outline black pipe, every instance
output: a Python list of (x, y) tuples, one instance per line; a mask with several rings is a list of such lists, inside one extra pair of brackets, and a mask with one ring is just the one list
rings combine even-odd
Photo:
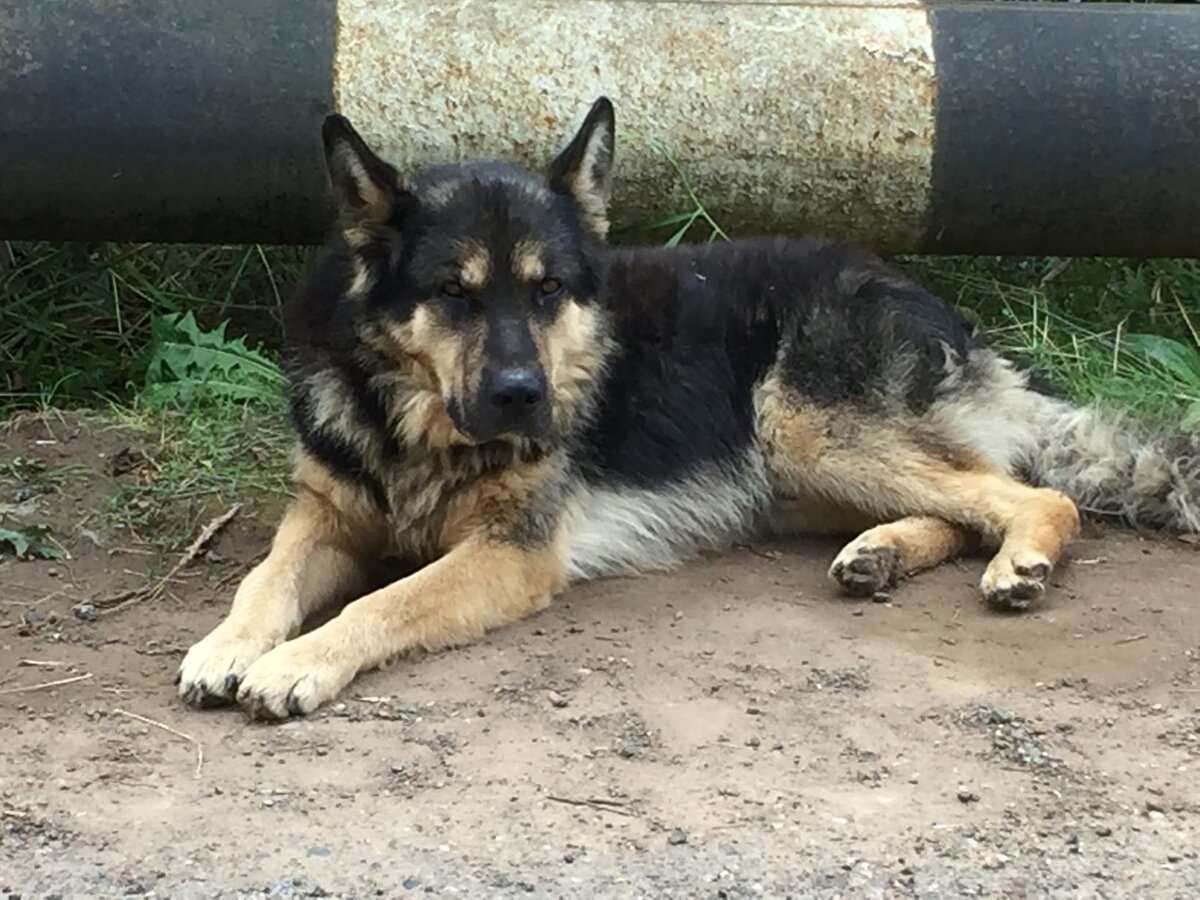
[[(551, 73), (567, 96), (547, 94), (544, 117), (533, 75), (524, 76), (522, 30), (482, 31), (496, 9), (402, 0), (205, 0), (0, 0), (0, 239), (307, 243), (319, 240), (329, 224), (319, 140), (319, 121), (331, 109), (372, 109), (362, 86), (343, 73), (361, 60), (399, 80), (413, 76), (412, 105), (354, 122), (405, 149), (402, 167), (474, 154), (477, 146), (526, 157), (548, 156), (573, 125), (566, 110), (582, 111), (600, 89), (617, 100), (619, 138), (617, 223), (650, 211), (679, 211), (664, 168), (628, 122), (657, 123), (664, 102), (699, 111), (688, 127), (661, 134), (716, 215), (739, 232), (828, 230), (887, 251), (1197, 256), (1200, 212), (1200, 11), (1180, 6), (964, 2), (905, 8), (612, 2), (615, 15), (579, 20), (581, 5), (491, 4), (506, 16), (558, 17), (575, 40), (594, 41), (596, 65)], [(453, 72), (464, 34), (489, 48), (461, 61), (467, 85), (415, 80), (422, 61), (402, 57), (403, 26), (426, 7), (445, 19), (444, 41), (424, 41), (422, 55), (448, 54), (442, 72)], [(654, 23), (701, 41), (727, 32), (733, 52), (684, 54), (669, 67), (647, 66), (630, 34), (609, 35), (640, 16), (651, 25), (631, 34), (654, 35)], [(766, 166), (781, 153), (754, 136), (768, 126), (818, 139), (819, 153), (785, 158), (797, 181), (782, 188)], [(505, 92), (487, 78), (506, 78), (522, 99), (534, 140), (507, 140), (484, 106)], [(872, 150), (915, 96), (930, 126), (909, 128), (910, 155)], [(706, 106), (718, 79), (743, 78), (751, 62), (779, 75), (742, 88), (740, 108)], [(840, 95), (819, 94), (805, 110), (805, 80), (785, 81), (794, 68), (818, 74), (841, 58)], [(839, 53), (806, 60), (810, 35), (796, 32), (827, 20), (834, 50), (842, 22), (858, 23)], [(926, 50), (918, 37), (894, 60), (862, 38), (878, 21), (881, 37), (898, 27), (929, 36)], [(775, 38), (741, 51), (736, 41), (760, 27)], [(365, 8), (381, 23), (376, 32), (348, 22)], [(500, 75), (489, 55), (519, 60)], [(844, 156), (858, 137), (867, 151)], [(862, 116), (847, 122), (842, 100)], [(720, 128), (731, 140), (709, 140)]]

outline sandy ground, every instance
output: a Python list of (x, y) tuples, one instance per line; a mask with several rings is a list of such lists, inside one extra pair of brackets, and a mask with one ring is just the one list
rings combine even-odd
[[(0, 438), (0, 461), (20, 456), (92, 469), (45, 495), (13, 476), (0, 483), (0, 510), (53, 524), (71, 560), (0, 562), (0, 897), (155, 895), (167, 897), (468, 896), (622, 897), (979, 896), (1192, 897), (1200, 894), (1200, 556), (1195, 545), (1113, 532), (1090, 534), (1076, 545), (1045, 602), (1028, 615), (996, 615), (974, 599), (982, 560), (964, 560), (904, 584), (889, 603), (839, 601), (823, 577), (835, 543), (755, 545), (668, 576), (597, 583), (571, 592), (549, 611), (465, 649), (408, 661), (358, 679), (339, 703), (306, 720), (276, 726), (248, 723), (237, 710), (195, 712), (179, 705), (170, 682), (183, 651), (221, 618), (240, 571), (263, 550), (270, 531), (247, 510), (162, 597), (90, 618), (88, 603), (165, 571), (173, 560), (145, 556), (119, 531), (78, 532), (74, 524), (124, 477), (109, 475), (111, 458), (137, 439), (57, 422), (23, 426)], [(83, 675), (56, 688), (25, 689)]]

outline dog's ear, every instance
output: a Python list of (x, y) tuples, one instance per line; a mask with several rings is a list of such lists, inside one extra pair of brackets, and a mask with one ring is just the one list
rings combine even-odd
[(614, 151), (615, 120), (612, 103), (604, 96), (595, 101), (578, 133), (550, 166), (549, 181), (554, 191), (572, 196), (581, 211), (585, 225), (600, 238), (604, 238), (608, 230), (608, 204), (611, 192), (611, 176)]
[(340, 223), (343, 229), (360, 229), (376, 233), (387, 227), (401, 203), (409, 195), (401, 188), (398, 171), (373, 152), (345, 117), (334, 114), (324, 120), (322, 132), (328, 176)]

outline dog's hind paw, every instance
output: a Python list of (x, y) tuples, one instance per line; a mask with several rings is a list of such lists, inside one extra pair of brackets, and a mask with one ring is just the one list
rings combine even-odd
[(829, 576), (838, 583), (845, 594), (859, 597), (868, 596), (895, 585), (903, 573), (900, 551), (894, 547), (860, 544), (856, 541), (848, 545), (838, 554), (829, 571)]
[(1024, 610), (1044, 594), (1046, 581), (1052, 569), (1050, 561), (1040, 554), (1028, 552), (1019, 552), (1008, 555), (999, 554), (991, 560), (982, 578), (980, 586), (984, 601), (991, 607), (1002, 610)]

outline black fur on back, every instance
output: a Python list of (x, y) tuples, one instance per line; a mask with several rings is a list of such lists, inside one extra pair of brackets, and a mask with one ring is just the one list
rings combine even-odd
[(895, 274), (870, 255), (847, 246), (816, 239), (769, 239), (692, 246), (612, 250), (601, 301), (609, 311), (618, 350), (612, 362), (595, 421), (578, 447), (588, 478), (647, 486), (677, 479), (705, 463), (735, 463), (754, 436), (752, 391), (778, 362), (787, 386), (816, 406), (878, 406), (899, 400), (909, 411), (920, 414), (936, 400), (951, 360), (961, 364), (978, 341), (971, 323), (918, 285)]

